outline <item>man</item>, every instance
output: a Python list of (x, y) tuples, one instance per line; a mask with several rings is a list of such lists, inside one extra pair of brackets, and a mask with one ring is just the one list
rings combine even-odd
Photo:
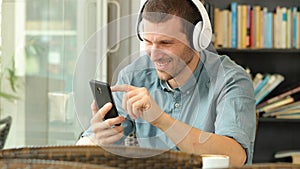
[[(233, 62), (226, 56), (220, 56), (206, 50), (196, 51), (191, 39), (193, 35), (188, 23), (196, 23), (201, 20), (201, 16), (195, 4), (190, 0), (148, 0), (142, 12), (143, 23), (142, 27), (143, 31), (142, 38), (145, 43), (147, 56), (142, 56), (126, 67), (119, 73), (117, 85), (112, 87), (116, 106), (121, 116), (103, 121), (105, 115), (113, 106), (109, 102), (98, 111), (94, 102), (91, 107), (94, 115), (91, 121), (91, 127), (92, 135), (85, 134), (78, 144), (87, 144), (87, 138), (92, 139), (92, 143), (104, 145), (117, 143), (129, 134), (135, 131), (140, 146), (144, 147), (176, 149), (185, 152), (197, 154), (224, 154), (230, 156), (230, 166), (241, 166), (252, 161), (255, 132), (255, 103), (251, 79), (244, 70)], [(115, 126), (121, 122), (122, 126)]]

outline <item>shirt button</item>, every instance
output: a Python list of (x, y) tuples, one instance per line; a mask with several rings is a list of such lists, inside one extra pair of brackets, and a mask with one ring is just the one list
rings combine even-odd
[(181, 105), (179, 103), (175, 103), (175, 108), (177, 108)]

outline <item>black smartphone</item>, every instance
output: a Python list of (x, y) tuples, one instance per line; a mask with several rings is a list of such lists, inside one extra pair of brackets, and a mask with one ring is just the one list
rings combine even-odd
[(90, 87), (91, 89), (98, 108), (99, 109), (105, 105), (106, 103), (111, 102), (113, 105), (112, 109), (105, 115), (104, 120), (111, 118), (117, 117), (118, 115), (117, 108), (116, 110), (115, 104), (113, 99), (112, 94), (110, 87), (111, 86), (107, 83), (95, 80), (91, 80), (89, 81)]

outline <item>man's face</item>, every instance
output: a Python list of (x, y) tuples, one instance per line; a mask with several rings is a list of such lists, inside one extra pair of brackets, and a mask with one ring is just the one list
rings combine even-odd
[(159, 78), (162, 80), (170, 80), (181, 74), (185, 68), (188, 68), (193, 65), (198, 63), (190, 63), (195, 55), (194, 51), (189, 47), (187, 37), (184, 32), (183, 34), (181, 21), (177, 17), (173, 17), (165, 22), (157, 23), (153, 23), (144, 19), (144, 38), (146, 50), (150, 58), (154, 64)]

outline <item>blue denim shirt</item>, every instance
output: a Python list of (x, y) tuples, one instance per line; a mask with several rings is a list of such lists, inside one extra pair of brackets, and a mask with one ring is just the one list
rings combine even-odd
[[(252, 81), (244, 69), (236, 64), (226, 56), (221, 56), (204, 50), (201, 54), (201, 60), (198, 65), (192, 76), (185, 85), (172, 89), (168, 86), (167, 82), (160, 80), (157, 75), (154, 66), (148, 56), (142, 56), (126, 67), (119, 73), (117, 84), (129, 84), (138, 87), (146, 87), (154, 99), (164, 112), (168, 113), (172, 117), (201, 130), (208, 132), (230, 137), (234, 139), (243, 146), (247, 153), (247, 162), (249, 165), (252, 161), (256, 127), (255, 104)], [(125, 136), (129, 134), (135, 130), (139, 145), (143, 147), (147, 147), (165, 149), (177, 149), (176, 145), (159, 129), (153, 126), (142, 119), (131, 120), (122, 107), (122, 103), (123, 93), (121, 92), (114, 93), (114, 99), (119, 113), (126, 117), (126, 122), (123, 123)]]

